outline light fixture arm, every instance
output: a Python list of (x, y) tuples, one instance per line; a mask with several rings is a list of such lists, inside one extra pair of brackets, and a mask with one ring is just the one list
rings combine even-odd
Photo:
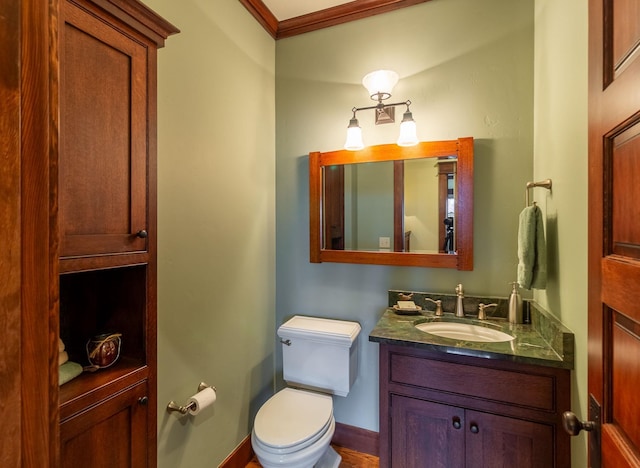
[(352, 112), (354, 113), (354, 119), (355, 117), (355, 113), (359, 111), (375, 109), (382, 109), (390, 107), (394, 107), (404, 105), (406, 105), (408, 110), (411, 103), (410, 99), (406, 101), (394, 103), (385, 104), (380, 101), (376, 105), (356, 108), (356, 107), (352, 108)]

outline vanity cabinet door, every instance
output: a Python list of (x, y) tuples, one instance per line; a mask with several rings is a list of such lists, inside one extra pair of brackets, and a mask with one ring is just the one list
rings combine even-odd
[(553, 449), (553, 427), (543, 424), (475, 411), (399, 395), (391, 395), (390, 425), (392, 435), (391, 448), (391, 466), (395, 468), (422, 468), (426, 466), (437, 468), (484, 468), (507, 467), (530, 468), (548, 468), (554, 466)]
[(434, 468), (463, 468), (465, 464), (465, 421), (464, 410), (460, 408), (398, 395), (391, 395), (390, 427), (392, 435), (390, 455), (391, 467), (408, 468), (422, 468), (426, 466)]
[(466, 467), (471, 468), (504, 467), (533, 468), (547, 468), (555, 466), (553, 453), (554, 431), (552, 426), (508, 417), (467, 410), (465, 414), (467, 423), (465, 428), (466, 438)]

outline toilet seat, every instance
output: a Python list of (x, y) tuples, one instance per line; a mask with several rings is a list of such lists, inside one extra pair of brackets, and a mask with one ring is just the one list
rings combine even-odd
[(256, 416), (253, 433), (264, 449), (282, 454), (298, 451), (313, 444), (325, 434), (333, 421), (332, 407), (333, 403), (331, 396), (292, 388), (285, 388), (273, 396), (261, 407)]

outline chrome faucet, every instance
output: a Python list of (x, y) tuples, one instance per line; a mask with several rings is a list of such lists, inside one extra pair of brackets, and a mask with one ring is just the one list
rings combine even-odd
[(464, 312), (463, 301), (464, 295), (463, 288), (462, 284), (458, 284), (455, 289), (455, 291), (457, 295), (455, 314), (456, 317), (464, 317)]

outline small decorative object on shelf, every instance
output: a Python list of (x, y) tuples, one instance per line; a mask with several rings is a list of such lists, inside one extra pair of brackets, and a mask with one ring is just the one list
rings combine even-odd
[(111, 366), (117, 361), (120, 355), (121, 343), (121, 333), (107, 333), (94, 336), (88, 341), (86, 347), (88, 360), (91, 365), (87, 370), (93, 371)]

